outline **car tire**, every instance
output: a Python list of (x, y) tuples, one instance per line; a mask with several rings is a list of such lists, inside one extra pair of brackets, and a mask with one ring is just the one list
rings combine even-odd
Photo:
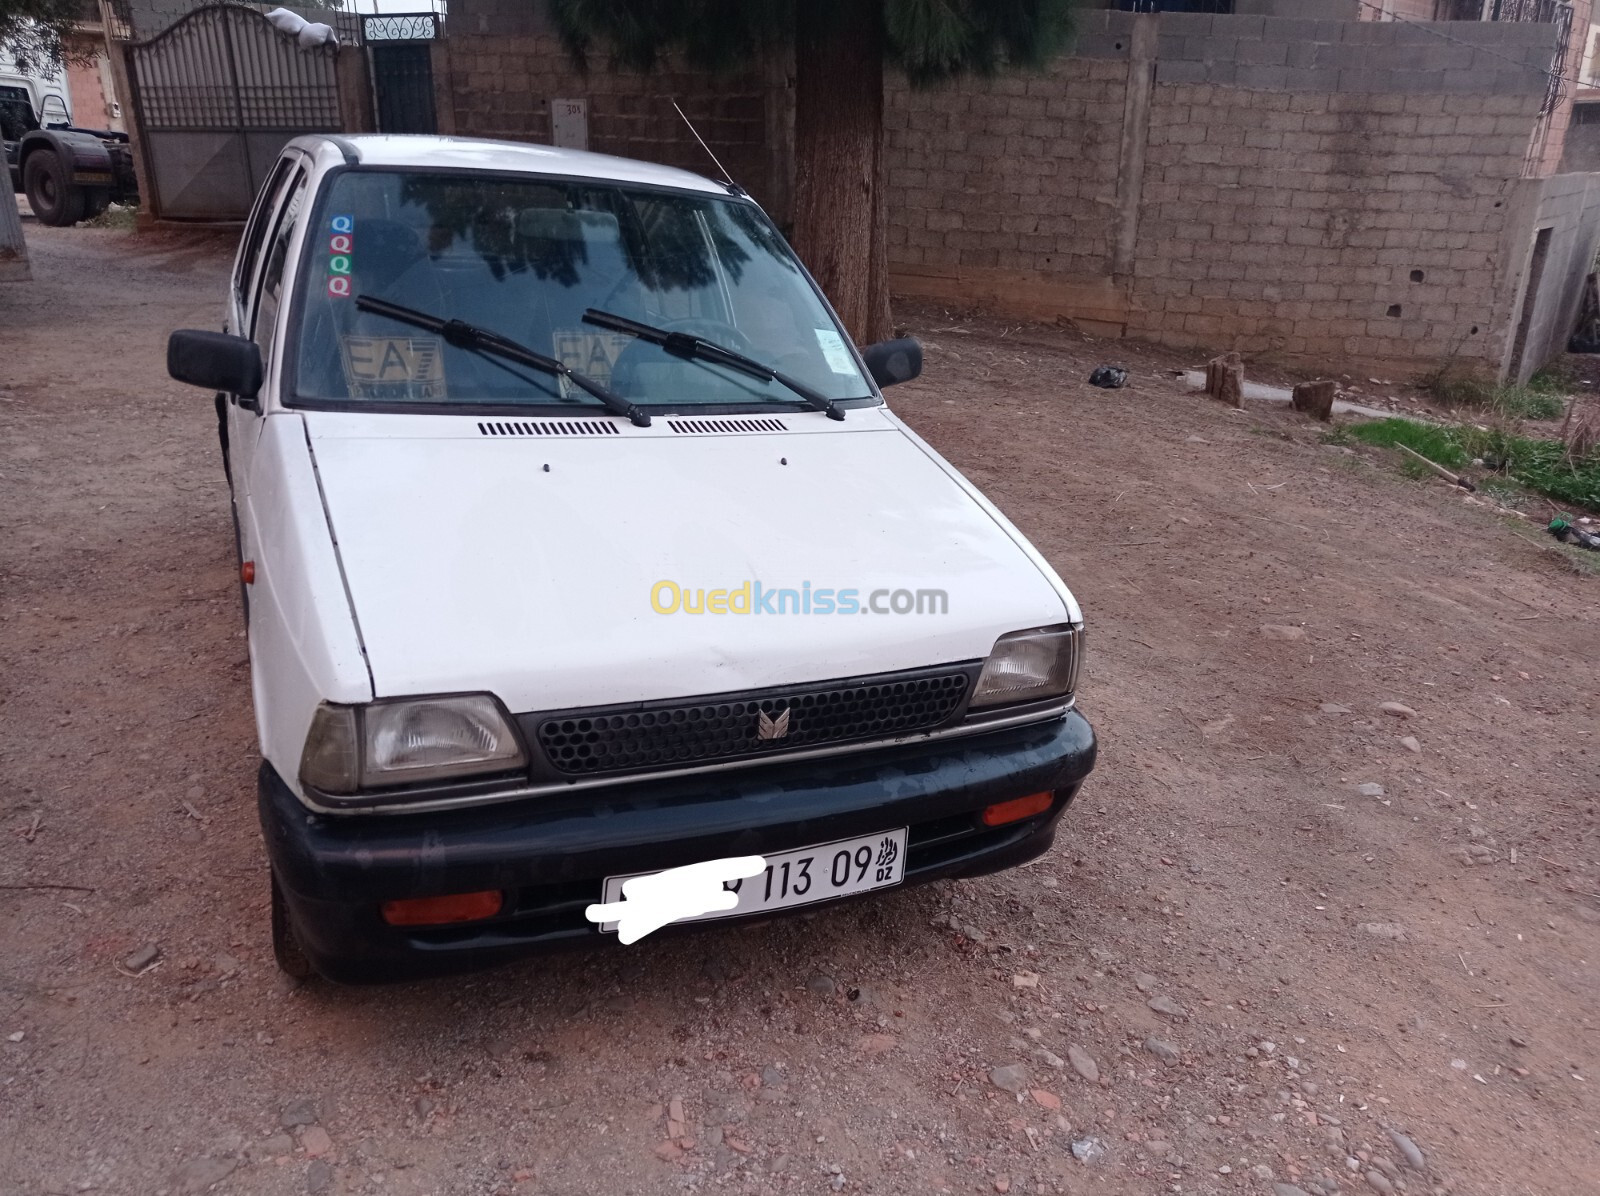
[(271, 927), (274, 957), (281, 971), (296, 980), (305, 980), (314, 976), (314, 968), (305, 954), (295, 933), (279, 884), (274, 873), (271, 878)]
[(71, 185), (66, 169), (54, 151), (38, 149), (28, 157), (24, 166), (24, 190), (36, 218), (45, 225), (61, 227), (73, 225), (83, 218), (86, 200), (85, 190)]

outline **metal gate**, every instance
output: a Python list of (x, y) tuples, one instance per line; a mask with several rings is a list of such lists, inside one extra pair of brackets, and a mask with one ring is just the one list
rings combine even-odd
[(437, 132), (432, 65), (431, 42), (438, 37), (439, 23), (435, 13), (420, 13), (368, 15), (362, 18), (363, 40), (370, 56), (378, 131), (386, 133), (411, 134), (432, 134)]
[(244, 219), (266, 173), (286, 142), (301, 133), (342, 129), (334, 47), (302, 48), (253, 9), (224, 4), (198, 8), (156, 37), (127, 47), (128, 71), (137, 130), (146, 163), (152, 213), (161, 218)]

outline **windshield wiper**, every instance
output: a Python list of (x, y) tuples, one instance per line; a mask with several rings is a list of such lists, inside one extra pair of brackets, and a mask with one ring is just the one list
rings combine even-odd
[(673, 356), (721, 365), (763, 381), (775, 381), (797, 394), (813, 409), (824, 412), (829, 418), (841, 421), (845, 419), (844, 411), (832, 400), (810, 387), (750, 357), (721, 345), (687, 333), (669, 331), (589, 307), (582, 317), (584, 322), (633, 336), (660, 346)]
[(365, 295), (357, 295), (354, 303), (359, 310), (382, 316), (438, 334), (449, 344), (458, 348), (496, 356), (533, 367), (564, 378), (599, 401), (607, 410), (630, 419), (637, 426), (651, 426), (651, 417), (635, 404), (596, 381), (572, 369), (558, 359), (545, 355), (490, 330), (455, 319), (442, 319), (424, 312)]

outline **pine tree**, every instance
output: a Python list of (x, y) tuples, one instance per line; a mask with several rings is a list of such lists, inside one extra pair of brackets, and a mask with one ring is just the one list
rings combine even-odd
[(1071, 33), (1070, 0), (552, 0), (551, 10), (564, 44), (576, 63), (584, 66), (597, 43), (606, 46), (617, 66), (648, 72), (667, 50), (680, 51), (693, 66), (720, 72), (748, 65), (779, 46), (793, 46), (795, 64), (795, 181), (793, 237), (797, 249), (859, 344), (890, 335), (885, 213), (882, 180), (884, 66), (902, 68), (913, 86), (928, 86), (958, 75), (1040, 67), (1065, 45)]
[(24, 74), (44, 73), (62, 65), (68, 58), (65, 42), (75, 26), (89, 14), (98, 20), (98, 13), (81, 0), (0, 0), (0, 56), (10, 57)]

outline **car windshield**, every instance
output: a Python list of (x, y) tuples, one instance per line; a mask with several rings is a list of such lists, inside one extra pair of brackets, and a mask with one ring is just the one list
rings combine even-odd
[(755, 205), (736, 199), (607, 183), (404, 171), (351, 170), (336, 176), (318, 207), (302, 288), (294, 395), (301, 401), (394, 405), (599, 408), (598, 401), (568, 380), (481, 353), (356, 306), (360, 295), (479, 326), (558, 360), (645, 408), (744, 410), (794, 409), (805, 404), (783, 384), (669, 352), (663, 347), (583, 319), (594, 308), (666, 331), (688, 333), (754, 358), (832, 399), (869, 399), (872, 393), (838, 327), (780, 235)]

